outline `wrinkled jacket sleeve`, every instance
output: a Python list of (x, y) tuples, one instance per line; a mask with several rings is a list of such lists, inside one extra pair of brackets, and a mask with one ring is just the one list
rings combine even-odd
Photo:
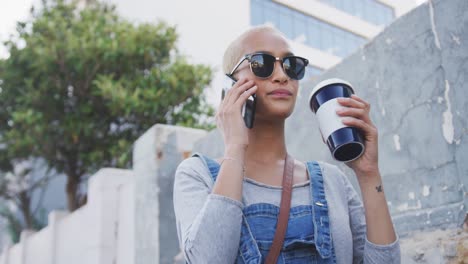
[(242, 203), (224, 196), (212, 194), (211, 191), (213, 183), (208, 170), (202, 160), (196, 157), (192, 157), (183, 161), (178, 167), (175, 174), (174, 189), (174, 206), (179, 243), (184, 254), (187, 263), (234, 263), (238, 252), (242, 219)]

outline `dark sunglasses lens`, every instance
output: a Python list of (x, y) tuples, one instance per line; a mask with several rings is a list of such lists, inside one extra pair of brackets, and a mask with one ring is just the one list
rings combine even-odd
[(289, 77), (296, 80), (300, 80), (304, 77), (305, 71), (305, 69), (307, 65), (307, 61), (303, 58), (299, 57), (293, 57), (295, 56), (291, 57), (284, 58), (283, 62), (283, 66), (286, 73)]
[(252, 72), (257, 76), (263, 78), (269, 77), (272, 74), (275, 61), (275, 59), (273, 56), (266, 54), (256, 54), (251, 57), (250, 65), (251, 65)]

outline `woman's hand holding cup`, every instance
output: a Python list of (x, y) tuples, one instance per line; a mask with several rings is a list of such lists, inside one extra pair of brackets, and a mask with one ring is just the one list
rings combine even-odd
[(365, 149), (363, 154), (357, 159), (346, 164), (359, 174), (374, 174), (378, 169), (378, 130), (372, 122), (370, 118), (370, 104), (361, 98), (353, 94), (348, 98), (338, 98), (338, 102), (342, 107), (337, 110), (337, 113), (342, 119), (343, 124), (358, 128), (362, 133), (364, 140), (364, 145)]
[(313, 88), (309, 99), (309, 103), (312, 111), (316, 114), (323, 139), (328, 146), (333, 156), (336, 160), (344, 162), (355, 171), (358, 175), (378, 175), (378, 134), (377, 129), (370, 119), (370, 104), (354, 94), (354, 90), (352, 86), (349, 82), (335, 78), (322, 81)]

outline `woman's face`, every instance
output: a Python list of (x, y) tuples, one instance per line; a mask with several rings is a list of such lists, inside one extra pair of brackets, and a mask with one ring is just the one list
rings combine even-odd
[[(279, 118), (285, 119), (291, 114), (294, 108), (298, 90), (298, 81), (290, 78), (284, 71), (280, 61), (276, 61), (272, 75), (265, 79), (255, 76), (250, 69), (249, 63), (246, 59), (234, 74), (237, 79), (246, 78), (249, 80), (253, 80), (258, 87), (256, 94), (257, 99), (256, 112), (256, 120), (276, 120)], [(289, 45), (283, 37), (276, 33), (268, 31), (264, 31), (259, 33), (251, 34), (243, 41), (244, 55), (259, 52), (265, 52), (281, 59), (285, 56), (292, 54)]]

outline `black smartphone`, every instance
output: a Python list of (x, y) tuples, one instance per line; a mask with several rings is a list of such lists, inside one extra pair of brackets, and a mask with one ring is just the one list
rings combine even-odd
[[(241, 113), (247, 128), (252, 128), (253, 126), (255, 116), (256, 102), (256, 95), (254, 94), (250, 96), (249, 96), (242, 108)], [(222, 90), (222, 99), (224, 99), (225, 94), (237, 81), (236, 79), (231, 76), (227, 74), (225, 76), (224, 86)]]

